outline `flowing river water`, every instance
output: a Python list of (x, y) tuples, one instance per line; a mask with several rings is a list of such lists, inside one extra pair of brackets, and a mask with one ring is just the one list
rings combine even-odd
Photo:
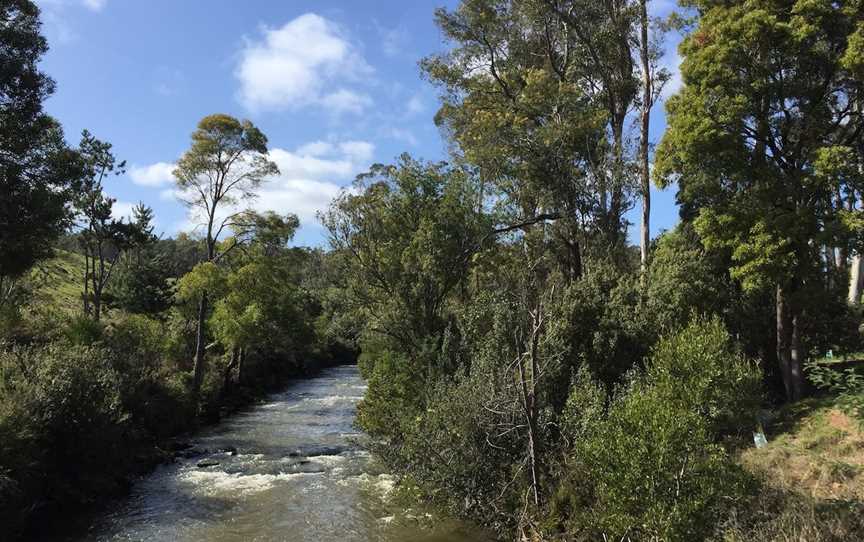
[(118, 502), (95, 521), (81, 541), (197, 541), (222, 542), (257, 541), (364, 542), (368, 541), (397, 542), (408, 541), (463, 542), (483, 540), (482, 535), (457, 522), (443, 520), (422, 510), (400, 507), (392, 497), (394, 478), (379, 470), (368, 453), (355, 443), (360, 435), (353, 425), (356, 406), (366, 388), (355, 366), (341, 366), (325, 370), (317, 377), (293, 383), (285, 391), (271, 396), (267, 402), (235, 415), (193, 438), (195, 447), (208, 453), (160, 467), (134, 485), (130, 497)]

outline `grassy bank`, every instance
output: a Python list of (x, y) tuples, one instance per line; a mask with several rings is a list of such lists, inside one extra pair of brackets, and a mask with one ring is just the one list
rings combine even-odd
[(850, 416), (831, 398), (805, 400), (785, 407), (776, 412), (765, 428), (769, 443), (763, 448), (749, 448), (740, 454), (739, 461), (744, 468), (764, 481), (762, 492), (751, 502), (748, 510), (741, 510), (726, 522), (718, 539), (730, 542), (760, 541), (775, 542), (837, 542), (864, 539), (864, 434), (860, 421)]

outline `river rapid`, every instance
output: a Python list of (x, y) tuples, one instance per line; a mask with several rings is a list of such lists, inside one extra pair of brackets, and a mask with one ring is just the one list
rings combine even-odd
[(283, 392), (270, 396), (268, 401), (236, 415), (192, 438), (193, 445), (208, 453), (161, 466), (135, 484), (129, 497), (112, 505), (78, 541), (197, 541), (220, 542), (276, 541), (343, 542), (399, 542), (408, 541), (463, 542), (483, 540), (480, 534), (457, 522), (443, 520), (423, 510), (399, 507), (393, 498), (394, 478), (378, 469), (370, 455), (355, 442), (362, 436), (353, 425), (357, 403), (367, 389), (355, 366), (342, 366), (325, 370), (318, 377), (293, 383)]

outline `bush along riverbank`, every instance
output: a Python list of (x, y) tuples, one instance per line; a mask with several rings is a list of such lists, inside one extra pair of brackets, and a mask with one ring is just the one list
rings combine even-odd
[[(323, 255), (312, 250), (271, 247), (266, 257), (263, 246), (254, 239), (218, 269), (184, 263), (184, 251), (198, 246), (196, 241), (159, 241), (141, 253), (142, 266), (149, 260), (162, 262), (152, 285), (143, 285), (137, 256), (121, 262), (113, 291), (99, 320), (83, 314), (71, 295), (84, 279), (84, 258), (77, 253), (63, 250), (18, 285), (18, 295), (33, 302), (4, 307), (0, 348), (0, 520), (5, 538), (36, 533), (54, 517), (69, 516), (127, 490), (132, 479), (161, 462), (171, 460), (183, 443), (174, 439), (204, 424), (214, 423), (227, 414), (284, 385), (288, 379), (310, 375), (325, 366), (355, 362), (353, 346), (333, 333), (319, 266)], [(210, 288), (201, 383), (195, 384), (193, 365), (197, 341), (195, 332), (200, 286), (205, 282)], [(150, 306), (156, 285), (163, 298)]]
[(195, 453), (184, 446), (182, 435), (247, 405), (284, 384), (290, 378), (310, 376), (323, 367), (353, 361), (351, 350), (338, 348), (298, 351), (297, 361), (289, 362), (253, 351), (246, 354), (246, 373), (240, 381), (235, 374), (225, 379), (227, 364), (213, 356), (215, 378), (208, 378), (196, 398), (188, 372), (169, 366), (163, 346), (168, 324), (129, 315), (101, 328), (97, 339), (85, 345), (64, 338), (50, 343), (11, 346), (0, 353), (0, 513), (6, 536), (36, 536), (49, 520), (74, 515), (111, 497), (125, 494), (133, 480), (159, 463), (172, 461), (176, 455)]

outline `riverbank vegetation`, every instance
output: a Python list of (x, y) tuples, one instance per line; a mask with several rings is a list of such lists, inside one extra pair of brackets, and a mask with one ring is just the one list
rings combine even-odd
[[(464, 0), (455, 10), (438, 10), (435, 19), (451, 47), (421, 63), (425, 76), (440, 89), (442, 103), (435, 120), (454, 148), (450, 165), (428, 164), (404, 157), (393, 166), (373, 168), (322, 217), (330, 233), (335, 263), (343, 268), (345, 302), (362, 324), (360, 365), (370, 387), (359, 409), (359, 424), (377, 441), (376, 452), (403, 476), (403, 483), (448, 510), (523, 540), (845, 540), (862, 536), (860, 495), (841, 490), (861, 464), (836, 458), (835, 434), (781, 436), (767, 420), (777, 407), (826, 390), (838, 395), (849, 431), (860, 422), (860, 366), (817, 362), (827, 353), (855, 352), (861, 345), (860, 277), (861, 115), (864, 10), (859, 2), (689, 1), (668, 21), (654, 21), (646, 16), (646, 2), (545, 1), (493, 2)], [(628, 244), (626, 211), (640, 202), (646, 217), (651, 203), (645, 179), (677, 191), (680, 225), (636, 249)], [(669, 77), (657, 64), (658, 46), (671, 28), (682, 33), (682, 88), (666, 99), (666, 130), (653, 152), (644, 126)], [(768, 427), (769, 448), (752, 451), (754, 434)], [(790, 450), (782, 442), (803, 442)]]
[[(447, 511), (519, 540), (848, 540), (864, 537), (861, 473), (861, 329), (864, 49), (864, 4), (813, 0), (683, 1), (678, 13), (663, 21), (649, 17), (647, 0), (467, 0), (434, 16), (450, 47), (420, 63), (442, 98), (435, 120), (450, 146), (449, 162), (429, 162), (406, 155), (372, 167), (319, 214), (330, 240), (328, 250), (291, 247), (298, 217), (251, 211), (246, 204), (278, 169), (268, 155), (267, 136), (251, 123), (218, 113), (201, 119), (174, 173), (178, 190), (199, 227), (194, 235), (154, 236), (153, 210), (139, 204), (130, 219), (117, 219), (102, 183), (126, 167), (108, 143), (85, 131), (74, 146), (41, 107), (54, 84), (37, 66), (48, 45), (39, 33), (38, 9), (26, 0), (1, 2), (0, 133), (0, 515), (5, 533), (20, 533), (33, 519), (123, 490), (131, 473), (171, 455), (167, 440), (307, 369), (356, 357), (369, 387), (356, 416), (378, 457), (401, 478), (400, 486)], [(677, 192), (681, 222), (652, 239), (649, 229), (651, 184)], [(676, 90), (659, 62), (666, 33), (681, 32), (682, 86)], [(667, 127), (655, 147), (648, 130), (654, 105), (665, 101)], [(639, 247), (629, 244), (627, 212), (641, 206)]]
[(126, 164), (115, 156), (110, 144), (85, 131), (77, 145), (68, 144), (58, 123), (41, 110), (55, 83), (37, 67), (48, 45), (39, 33), (38, 9), (28, 0), (0, 2), (0, 38), (3, 44), (0, 77), (0, 267), (0, 535), (4, 540), (26, 532), (37, 537), (44, 518), (77, 512), (88, 505), (123, 492), (136, 474), (173, 457), (172, 438), (278, 387), (285, 380), (325, 365), (354, 359), (353, 346), (331, 333), (323, 317), (326, 282), (320, 270), (329, 256), (322, 251), (288, 246), (299, 224), (296, 216), (236, 210), (240, 199), (253, 197), (261, 176), (273, 173), (275, 166), (266, 159), (266, 137), (252, 125), (221, 114), (204, 118), (192, 136), (191, 148), (177, 166), (178, 190), (209, 212), (200, 215), (206, 234), (156, 238), (153, 209), (139, 204), (128, 218), (119, 218), (103, 186), (109, 177), (123, 172)]

